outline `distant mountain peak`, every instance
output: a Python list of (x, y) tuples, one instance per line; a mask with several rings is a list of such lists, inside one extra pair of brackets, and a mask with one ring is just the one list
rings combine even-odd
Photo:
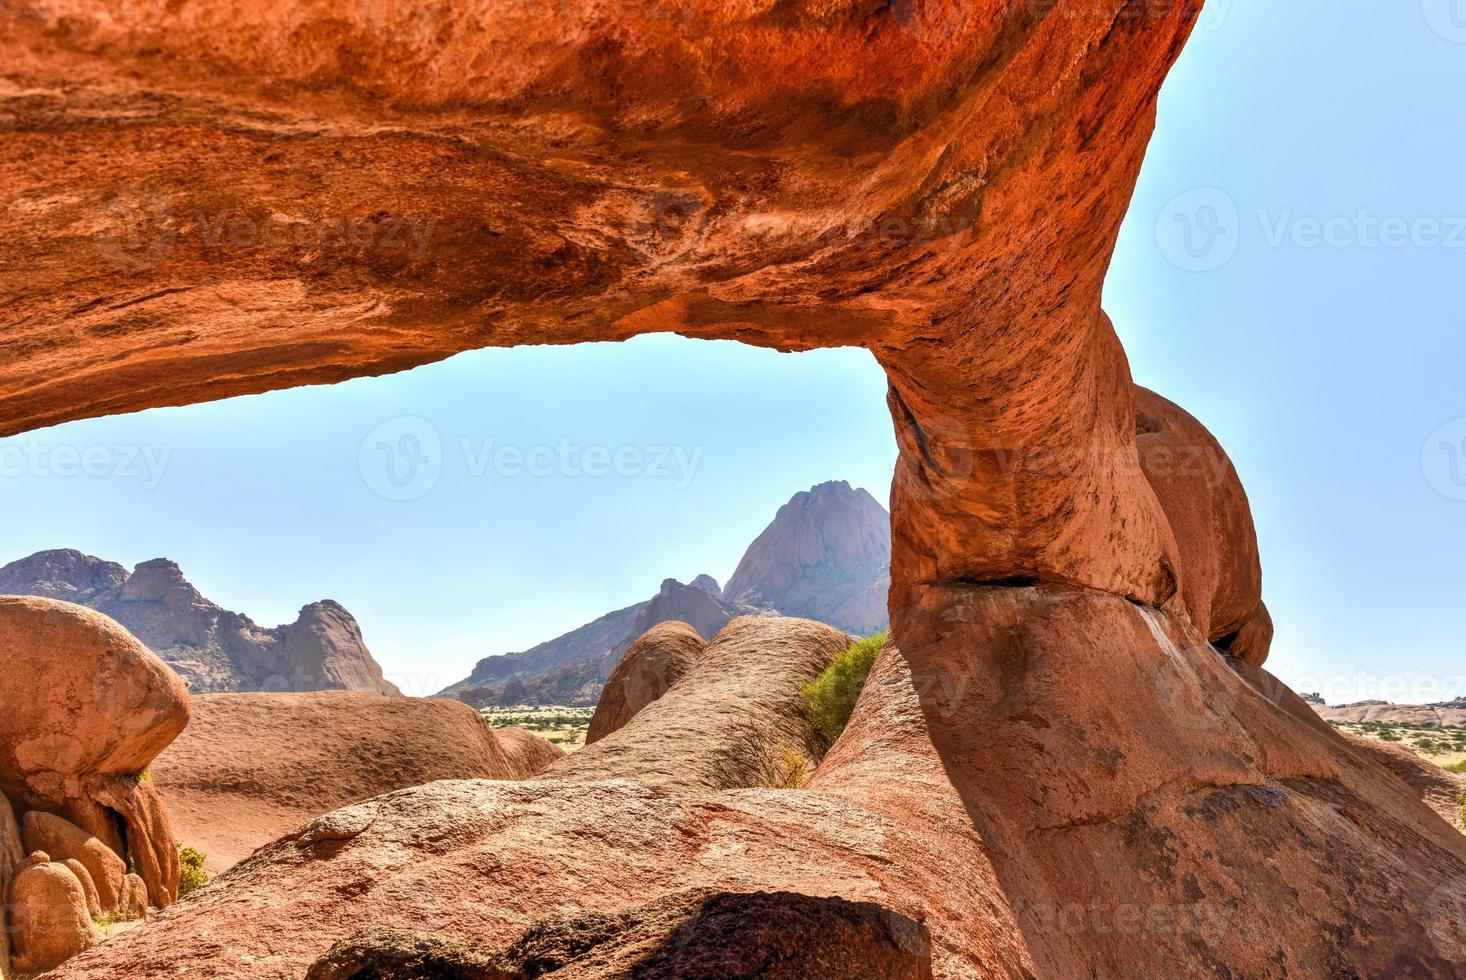
[(866, 491), (836, 479), (794, 494), (749, 548), (726, 587), (702, 573), (686, 585), (674, 578), (664, 579), (655, 595), (524, 651), (480, 659), (469, 677), (442, 692), (477, 703), (595, 704), (602, 685), (626, 649), (647, 629), (669, 620), (685, 621), (709, 641), (735, 615), (782, 614), (814, 619), (863, 636), (886, 627), (889, 580), (890, 536), (888, 512)]
[(886, 602), (889, 585), (890, 543), (890, 515), (869, 493), (842, 480), (823, 483), (794, 495), (750, 546), (723, 591), (732, 602), (771, 606), (783, 614), (817, 620), (858, 635), (873, 633), (888, 625)]

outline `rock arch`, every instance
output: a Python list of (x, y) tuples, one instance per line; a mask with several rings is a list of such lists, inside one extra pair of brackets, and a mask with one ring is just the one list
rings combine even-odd
[[(778, 347), (865, 346), (884, 367), (900, 454), (893, 489), (892, 636), (877, 691), (813, 781), (834, 841), (850, 806), (893, 826), (924, 812), (901, 857), (870, 865), (831, 846), (800, 849), (801, 868), (840, 858), (849, 875), (820, 880), (836, 891), (877, 890), (915, 912), (933, 881), (961, 893), (932, 934), (939, 970), (1017, 976), (1206, 971), (1455, 975), (1466, 954), (1453, 923), (1466, 864), (1461, 838), (1252, 669), (1267, 653), (1246, 501), (1228, 466), (1219, 478), (1162, 472), (1144, 448), (1165, 438), (1220, 453), (1194, 420), (1133, 387), (1124, 353), (1099, 301), (1104, 276), (1153, 125), (1157, 92), (1199, 13), (1201, 0), (979, 0), (603, 3), (269, 3), (240, 18), (233, 3), (113, 0), (104, 19), (76, 0), (29, 0), (0, 41), (11, 84), (0, 96), (11, 123), (0, 143), (11, 206), (0, 214), (0, 268), (9, 269), (0, 306), (0, 434), (91, 416), (403, 369), (473, 347), (620, 339), (657, 330)], [(1176, 911), (1208, 903), (1235, 933), (1170, 928), (1158, 950), (1120, 926), (1121, 905)], [(233, 887), (267, 889), (302, 860), (287, 840), (235, 872)], [(771, 797), (761, 817), (744, 800), (741, 846), (804, 826)], [(693, 837), (721, 804), (687, 796), (646, 815)], [(496, 795), (512, 810), (529, 790), (413, 790), (425, 811)], [(694, 859), (646, 844), (651, 889), (697, 871)], [(355, 837), (408, 840), (401, 802), (387, 801)], [(1104, 928), (1066, 929), (1067, 897), (1105, 907)], [(138, 935), (159, 974), (194, 955)], [(740, 881), (764, 883), (797, 863), (745, 865)], [(64, 975), (108, 975), (102, 951), (80, 958)], [(955, 885), (935, 843), (946, 840), (971, 879)], [(166, 923), (177, 932), (214, 907), (201, 901)], [(603, 787), (578, 799), (623, 801), (626, 790)]]

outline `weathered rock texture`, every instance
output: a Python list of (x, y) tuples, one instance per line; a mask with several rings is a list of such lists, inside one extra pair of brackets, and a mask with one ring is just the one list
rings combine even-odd
[(356, 620), (340, 604), (327, 600), (306, 605), (295, 622), (274, 628), (257, 627), (247, 616), (223, 609), (201, 595), (174, 563), (163, 558), (141, 563), (131, 574), (123, 566), (70, 550), (43, 551), (0, 568), (0, 594), (35, 595), (67, 600), (95, 608), (120, 623), (182, 675), (195, 693), (248, 690), (308, 691), (317, 690), (360, 690), (383, 694), (398, 694), (366, 647)]
[[(939, 598), (953, 614), (917, 640), (954, 653), (919, 661), (889, 646), (879, 660), (850, 725), (803, 791), (668, 792), (660, 771), (642, 772), (636, 755), (602, 756), (606, 782), (438, 782), (363, 803), (271, 845), (166, 917), (69, 964), (61, 976), (99, 978), (121, 962), (143, 978), (208, 967), (215, 976), (294, 977), (362, 924), (499, 949), (566, 904), (615, 916), (688, 888), (798, 892), (872, 902), (927, 925), (936, 976), (1020, 977), (1241, 975), (1457, 976), (1464, 956), (1451, 884), (1466, 873), (1460, 835), (1423, 806), (1380, 764), (1349, 746), (1267, 675), (1214, 652), (1185, 621), (1103, 595), (1059, 589), (977, 588)], [(604, 745), (639, 727), (657, 702)], [(1228, 854), (1228, 874), (1213, 870), (1220, 853)]]
[(124, 880), (129, 871), (126, 862), (104, 843), (63, 818), (37, 811), (30, 811), (23, 818), (23, 839), (27, 852), (44, 852), (57, 862), (75, 861), (85, 868), (95, 890), (100, 907), (109, 914), (116, 914), (122, 906)]
[(670, 620), (653, 627), (636, 640), (617, 663), (606, 683), (588, 728), (586, 743), (590, 744), (621, 728), (641, 709), (664, 694), (697, 660), (706, 644), (701, 634), (689, 624)]
[(753, 541), (728, 583), (724, 593), (733, 601), (754, 606), (767, 606), (785, 615), (815, 620), (857, 635), (869, 635), (887, 627), (889, 620), (886, 606), (891, 552), (890, 515), (865, 489), (853, 489), (845, 481), (825, 483), (798, 494), (780, 508), (773, 522)]
[[(4, 793), (0, 791), (0, 905), (7, 895), (10, 882), (23, 865), (25, 856), (21, 839), (20, 828), (12, 807)], [(0, 980), (8, 980), (10, 952), (9, 930), (5, 926), (4, 916), (0, 913)]]
[(524, 779), (541, 772), (566, 754), (565, 750), (523, 727), (514, 726), (493, 729), (494, 733), (509, 762), (511, 778)]
[[(118, 624), (91, 609), (58, 600), (0, 596), (0, 705), (0, 788), (16, 805), (69, 821), (83, 840), (94, 838), (102, 849), (132, 862), (146, 881), (150, 901), (161, 908), (176, 899), (180, 871), (174, 835), (155, 786), (143, 777), (150, 763), (189, 722), (189, 699), (182, 682), (167, 666)], [(109, 897), (105, 883), (97, 882), (105, 903)], [(88, 863), (81, 853), (64, 854)]]
[(10, 883), (6, 905), (12, 952), (12, 966), (17, 972), (38, 973), (50, 970), (100, 941), (103, 936), (92, 920), (83, 886), (65, 864), (51, 862), (44, 852), (36, 852)]
[(927, 924), (937, 976), (1460, 976), (1465, 965), (1466, 840), (1266, 677), (1259, 652), (1215, 633), (1244, 595), (1252, 541), (1198, 546), (1237, 506), (1226, 490), (1193, 511), (1141, 461), (1136, 394), (1122, 348), (1099, 303), (1107, 265), (1153, 128), (1157, 92), (1199, 14), (1200, 0), (1046, 3), (970, 0), (629, 4), (268, 2), (241, 17), (236, 3), (114, 0), (103, 15), (74, 0), (29, 0), (1, 35), (1, 269), (10, 270), (0, 307), (0, 434), (95, 415), (395, 370), (478, 346), (613, 340), (658, 330), (793, 349), (862, 345), (885, 368), (899, 453), (892, 489), (891, 619), (894, 639), (852, 723), (804, 792), (708, 789), (705, 775), (625, 742), (673, 703), (720, 705), (684, 680), (618, 732), (553, 767), (595, 781), (436, 782), (337, 812), (270, 846), (162, 919), (73, 959), (59, 977), (296, 976), (364, 921), (465, 942), (508, 943), (554, 908), (618, 914), (688, 888), (816, 894), (874, 903)]
[(790, 785), (818, 762), (818, 748), (804, 715), (801, 687), (818, 676), (851, 642), (850, 636), (823, 624), (789, 617), (741, 617), (728, 624), (698, 655), (688, 671), (659, 698), (646, 704), (623, 726), (549, 767), (540, 778), (588, 781), (626, 777), (665, 790), (690, 791)]
[(167, 798), (179, 840), (205, 853), (209, 871), (223, 871), (261, 846), (325, 812), (393, 790), (441, 779), (520, 779), (543, 767), (538, 759), (519, 754), (529, 765), (523, 769), (505, 753), (492, 729), (468, 706), (449, 700), (388, 697), (355, 692), (318, 692), (299, 694), (248, 693), (203, 695), (193, 698), (194, 717), (188, 728), (152, 765), (152, 781)]
[(1451, 772), (1423, 758), (1404, 746), (1346, 733), (1345, 737), (1357, 752), (1372, 758), (1391, 772), (1407, 787), (1409, 792), (1426, 804), (1447, 822), (1458, 829), (1466, 830), (1466, 787), (1466, 777)]

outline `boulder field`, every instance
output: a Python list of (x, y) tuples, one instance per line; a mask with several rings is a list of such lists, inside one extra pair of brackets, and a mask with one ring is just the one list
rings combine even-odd
[[(525, 734), (545, 748), (523, 745), (517, 735), (500, 736), (469, 706), (451, 700), (404, 698), (356, 692), (312, 692), (295, 694), (246, 693), (201, 695), (193, 698), (193, 721), (152, 764), (152, 781), (165, 796), (179, 839), (206, 854), (208, 870), (223, 871), (267, 843), (328, 811), (395, 790), (441, 779), (524, 779), (564, 753), (533, 735)], [(504, 739), (514, 739), (514, 751), (506, 751)]]
[(592, 912), (633, 921), (677, 893), (788, 894), (877, 905), (929, 931), (933, 974), (941, 977), (1460, 976), (1466, 968), (1466, 841), (1384, 767), (1325, 726), (1262, 669), (1270, 633), (1244, 495), (1228, 467), (1168, 465), (1220, 452), (1201, 426), (1137, 391), (1100, 293), (1154, 124), (1158, 91), (1198, 18), (1201, 0), (1044, 3), (968, 0), (628, 4), (268, 2), (109, 2), (105, 15), (73, 0), (26, 0), (0, 36), (0, 164), (8, 207), (0, 210), (0, 268), (13, 269), (0, 309), (0, 434), (76, 419), (397, 370), (481, 346), (616, 340), (658, 331), (792, 349), (864, 346), (885, 370), (898, 453), (891, 495), (891, 640), (847, 730), (801, 789), (713, 788), (702, 768), (629, 745), (638, 728), (660, 738), (664, 706), (717, 707), (682, 680), (616, 732), (529, 782), (439, 781), (336, 810), (274, 842), (156, 921), (69, 961), (57, 977), (298, 977), (367, 924), (501, 954), (536, 924)]

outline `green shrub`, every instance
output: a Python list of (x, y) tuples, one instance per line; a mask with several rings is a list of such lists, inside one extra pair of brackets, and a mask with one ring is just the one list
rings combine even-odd
[(802, 689), (806, 715), (813, 731), (827, 746), (832, 745), (846, 727), (874, 661), (886, 640), (887, 632), (883, 631), (859, 641), (835, 658), (820, 676)]
[(1401, 737), (1391, 729), (1382, 729), (1379, 733), (1379, 739), (1388, 742), (1397, 742), (1401, 741)]
[(203, 866), (207, 856), (192, 847), (184, 845), (179, 841), (179, 855), (182, 868), (180, 877), (179, 896), (181, 898), (207, 883), (209, 877)]
[(1443, 767), (1448, 771), (1457, 774), (1466, 774), (1466, 759)]

